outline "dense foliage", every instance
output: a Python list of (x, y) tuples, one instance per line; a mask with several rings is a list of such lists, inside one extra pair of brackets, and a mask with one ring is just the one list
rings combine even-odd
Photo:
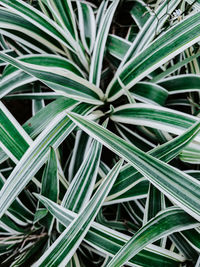
[(106, 266), (111, 267), (124, 266), (200, 266), (200, 173), (199, 169), (200, 157), (200, 46), (200, 0), (105, 0), (101, 1), (63, 0), (0, 0), (0, 188), (0, 266), (75, 266)]

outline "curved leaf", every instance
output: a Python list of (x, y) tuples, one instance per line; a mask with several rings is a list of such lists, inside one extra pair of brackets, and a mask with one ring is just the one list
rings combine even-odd
[(161, 212), (138, 231), (125, 245), (113, 258), (108, 264), (107, 267), (119, 267), (126, 263), (129, 259), (135, 255), (143, 248), (148, 244), (153, 242), (159, 239), (159, 238), (177, 231), (188, 229), (193, 227), (199, 225), (192, 217), (188, 215), (183, 211), (178, 208), (173, 207), (165, 210)]
[(33, 76), (44, 83), (55, 91), (60, 93), (62, 95), (79, 100), (90, 103), (100, 105), (103, 103), (100, 99), (103, 98), (103, 94), (101, 90), (86, 80), (78, 76), (74, 72), (55, 67), (56, 68), (33, 64), (20, 61), (0, 52), (0, 58), (16, 67)]
[[(200, 40), (200, 12), (189, 16), (179, 23), (167, 31), (153, 42), (146, 48), (137, 54), (128, 61), (122, 68), (118, 70), (113, 79), (109, 85), (106, 92), (106, 96), (108, 99), (108, 101), (113, 101), (122, 95), (124, 90), (128, 90), (139, 81), (145, 77), (160, 66), (168, 61), (180, 53)], [(121, 84), (118, 80), (120, 79), (123, 84), (124, 84), (124, 88), (121, 88)]]
[(139, 149), (120, 138), (111, 132), (103, 128), (97, 124), (86, 119), (78, 115), (70, 113), (69, 116), (78, 126), (119, 155), (123, 157), (162, 192), (174, 202), (177, 204), (192, 216), (198, 220), (200, 220), (200, 204), (199, 200), (200, 196), (200, 182), (192, 177), (177, 169), (145, 153)]
[(66, 265), (69, 261), (78, 247), (85, 236), (97, 214), (105, 198), (112, 186), (117, 176), (123, 161), (121, 159), (113, 168), (99, 187), (94, 195), (90, 201), (89, 201), (84, 210), (81, 211), (75, 220), (72, 221), (72, 222), (53, 244), (37, 262), (33, 264), (34, 267), (39, 266), (45, 266), (45, 267), (54, 265), (59, 266)]

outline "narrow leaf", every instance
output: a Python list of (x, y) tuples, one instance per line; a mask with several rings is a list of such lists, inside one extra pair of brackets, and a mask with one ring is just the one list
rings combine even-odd
[(101, 21), (101, 23), (98, 30), (93, 53), (91, 61), (90, 72), (90, 76), (89, 80), (94, 84), (98, 86), (99, 86), (100, 82), (103, 59), (106, 41), (108, 36), (108, 34), (112, 20), (115, 11), (119, 2), (119, 0), (115, 0), (109, 7), (106, 13)]
[(101, 105), (103, 101), (99, 100), (103, 97), (102, 91), (97, 87), (90, 83), (85, 79), (82, 78), (70, 71), (62, 69), (32, 64), (20, 61), (0, 52), (0, 58), (16, 67), (33, 76), (44, 83), (52, 89), (57, 92), (58, 92), (62, 95), (79, 100), (90, 103)]
[(165, 211), (159, 213), (156, 217), (151, 220), (135, 234), (117, 254), (113, 258), (106, 267), (119, 267), (126, 263), (129, 259), (135, 255), (143, 248), (148, 244), (153, 242), (164, 236), (174, 232), (183, 230), (188, 228), (192, 228), (196, 225), (199, 225), (195, 219), (188, 215), (183, 211), (178, 208), (173, 207), (165, 210)]
[[(71, 258), (85, 236), (98, 212), (105, 198), (112, 186), (117, 176), (122, 164), (122, 161), (119, 161), (113, 168), (109, 173), (103, 182), (98, 189), (95, 194), (82, 212), (80, 212), (78, 216), (60, 236), (53, 244), (37, 262), (33, 265), (34, 267), (39, 266), (45, 266), (45, 267), (54, 265), (57, 266), (63, 266), (67, 264)], [(41, 198), (38, 196), (39, 200)]]
[[(56, 149), (69, 134), (73, 130), (75, 126), (66, 116), (66, 111), (64, 111), (57, 116), (56, 116), (48, 126), (36, 139), (25, 153), (16, 166), (9, 177), (6, 181), (0, 192), (0, 217), (2, 216), (17, 196), (24, 188), (31, 179), (37, 172), (46, 161), (49, 153), (49, 149), (51, 146)], [(89, 105), (83, 103), (73, 109), (77, 112), (80, 112), (85, 114), (94, 108)]]
[[(95, 222), (93, 222), (84, 239), (89, 245), (95, 248), (99, 251), (104, 253), (105, 255), (114, 256), (128, 241), (131, 237), (126, 235)], [(147, 267), (151, 266), (152, 267), (156, 266), (156, 264), (173, 264), (173, 266), (178, 266), (180, 261), (181, 262), (185, 260), (180, 255), (176, 254), (157, 246), (152, 245), (148, 245), (145, 249), (141, 251), (133, 258), (128, 262), (131, 264), (136, 264)], [(37, 196), (47, 208), (59, 221), (61, 223), (67, 228), (71, 222), (79, 215), (59, 205), (40, 195)]]
[[(119, 68), (116, 74), (113, 79), (110, 83), (107, 89), (106, 96), (109, 101), (113, 101), (119, 97), (123, 94), (124, 90), (128, 90), (139, 81), (141, 80), (160, 66), (168, 61), (180, 53), (200, 40), (200, 34), (199, 36), (200, 26), (200, 13), (195, 13), (185, 18), (184, 20), (177, 24), (160, 36), (146, 48), (144, 49), (133, 57), (121, 68)], [(125, 88), (121, 88), (121, 84), (123, 84)], [(121, 82), (118, 82), (120, 78)]]
[(119, 155), (123, 157), (132, 165), (152, 183), (162, 192), (174, 202), (199, 221), (200, 217), (200, 205), (199, 201), (200, 195), (200, 182), (192, 177), (177, 169), (145, 153), (139, 149), (125, 141), (109, 131), (103, 128), (97, 124), (75, 114), (70, 113), (69, 116), (78, 126)]

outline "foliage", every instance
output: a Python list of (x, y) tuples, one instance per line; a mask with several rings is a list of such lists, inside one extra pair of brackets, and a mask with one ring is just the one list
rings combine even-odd
[(110, 266), (199, 266), (200, 238), (200, 134), (199, 106), (200, 100), (200, 1), (180, 0), (105, 0), (101, 1), (61, 0), (0, 0), (0, 144), (0, 266)]

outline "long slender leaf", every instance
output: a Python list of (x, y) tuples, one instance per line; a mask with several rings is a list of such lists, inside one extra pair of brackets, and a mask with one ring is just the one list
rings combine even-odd
[(75, 20), (75, 15), (72, 8), (71, 1), (67, 0), (62, 0), (58, 1), (52, 0), (42, 0), (52, 11), (53, 15), (54, 15), (56, 20), (60, 26), (70, 32), (70, 34), (75, 38), (73, 39), (77, 40), (77, 32)]
[(162, 105), (164, 105), (166, 100), (167, 100), (168, 94), (168, 92), (161, 86), (148, 82), (141, 82), (139, 83), (138, 83), (133, 87), (130, 89), (130, 93), (132, 94), (134, 98), (146, 103), (152, 103)]
[(106, 45), (107, 49), (108, 52), (113, 56), (120, 60), (122, 60), (124, 57), (131, 44), (130, 42), (125, 39), (122, 38), (116, 35), (110, 34), (109, 33)]
[[(101, 144), (99, 143), (95, 140), (91, 145), (91, 146), (85, 157), (85, 158), (72, 181), (69, 186), (65, 195), (61, 203), (61, 205), (73, 211), (78, 213), (85, 208), (92, 194), (98, 171), (100, 161), (101, 151)], [(62, 229), (62, 227), (59, 228)]]
[[(21, 72), (11, 65), (10, 65), (5, 68), (5, 69), (2, 76), (3, 76), (1, 82), (0, 81), (1, 90), (0, 97), (4, 97), (4, 96), (12, 91), (17, 89), (22, 86), (30, 83), (37, 80), (38, 79), (27, 74), (28, 73)], [(53, 67), (61, 68), (65, 70), (67, 69), (68, 70), (82, 77), (84, 77), (84, 76), (80, 69), (74, 64), (68, 60), (62, 58), (58, 56), (50, 55), (42, 53), (44, 54), (40, 55), (30, 55), (17, 58), (20, 59), (20, 60), (31, 64), (35, 64), (40, 66)]]
[[(148, 46), (148, 47), (137, 54), (126, 63), (115, 75), (115, 76), (109, 85), (107, 89), (106, 96), (110, 102), (114, 100), (123, 94), (124, 87), (127, 91), (129, 89), (139, 81), (163, 64), (165, 63), (180, 53), (200, 40), (199, 32), (200, 26), (199, 20), (200, 14), (198, 13), (189, 16), (179, 23), (167, 31)], [(118, 80), (119, 81), (119, 78), (124, 85), (123, 91)]]
[(176, 8), (180, 1), (173, 0), (168, 2), (164, 1), (151, 15), (144, 25), (129, 49), (120, 65), (120, 68), (132, 57), (138, 52), (140, 51), (150, 43), (162, 27), (165, 22), (168, 18), (169, 14), (171, 14), (175, 8)]
[[(66, 111), (64, 111), (57, 116), (56, 116), (48, 126), (37, 138), (25, 153), (6, 181), (3, 187), (0, 192), (0, 216), (2, 216), (10, 205), (21, 191), (27, 184), (45, 162), (47, 159), (49, 152), (49, 147), (57, 148), (62, 142), (69, 134), (73, 130), (75, 126), (66, 116)], [(81, 104), (74, 108), (76, 112), (86, 113), (92, 110), (94, 108), (90, 105), (86, 104)]]
[(186, 3), (187, 1), (190, 5), (195, 7), (196, 8), (198, 9), (196, 10), (200, 10), (200, 1), (198, 0), (195, 1), (191, 0), (186, 0)]
[(82, 2), (76, 1), (77, 5), (79, 18), (79, 24), (81, 39), (84, 46), (84, 47), (89, 55), (92, 51), (94, 46), (96, 34), (96, 26), (94, 13), (91, 7), (85, 3), (80, 3)]
[[(84, 240), (93, 247), (97, 249), (104, 254), (112, 256), (116, 254), (120, 249), (130, 238), (130, 237), (119, 232), (111, 229), (98, 223), (93, 222), (91, 227), (86, 235)], [(180, 255), (173, 253), (169, 253), (169, 251), (153, 245), (148, 245), (145, 249), (140, 252), (133, 258), (129, 262), (129, 264), (137, 264), (141, 266), (147, 266), (145, 267), (154, 266), (157, 264), (165, 264), (170, 266), (172, 264), (176, 266), (178, 265), (178, 261), (183, 261), (184, 258), (181, 259)], [(55, 217), (67, 228), (71, 222), (79, 215), (57, 204), (42, 196), (39, 196), (40, 200)]]
[(162, 72), (151, 80), (152, 83), (158, 82), (170, 74), (174, 72), (178, 69), (182, 67), (193, 60), (199, 57), (200, 56), (200, 52), (198, 53), (193, 54), (195, 55), (190, 56), (183, 60), (177, 63), (166, 70), (167, 71)]
[(78, 45), (76, 41), (74, 40), (69, 31), (65, 29), (65, 31), (57, 24), (42, 13), (41, 12), (30, 5), (20, 0), (8, 1), (10, 0), (2, 0), (1, 3), (3, 5), (14, 11), (14, 12), (18, 14), (23, 18), (35, 25), (40, 29), (52, 36), (57, 40), (65, 45), (69, 44), (70, 42), (71, 47), (74, 47), (78, 49)]
[[(45, 168), (42, 179), (42, 183), (41, 194), (46, 197), (56, 202), (58, 198), (59, 189), (58, 176), (57, 171), (58, 173), (57, 166), (57, 161), (56, 154), (53, 148), (50, 148), (49, 159), (48, 157), (48, 162)], [(50, 231), (53, 225), (53, 218), (51, 214), (49, 214), (43, 218), (41, 223), (46, 226), (49, 232)]]
[[(13, 214), (20, 220), (24, 222), (24, 221), (29, 223), (32, 222), (33, 218), (33, 213), (21, 202), (19, 198), (16, 198), (12, 204), (11, 205), (7, 212), (7, 214), (10, 213), (13, 215)], [(0, 190), (3, 186), (3, 185), (6, 181), (6, 180), (0, 172)]]
[[(188, 129), (191, 125), (199, 120), (197, 117), (178, 111), (167, 108), (157, 106), (148, 104), (138, 104), (131, 104), (123, 105), (118, 108), (116, 108), (111, 117), (112, 120), (116, 122), (120, 122), (124, 123), (141, 125), (146, 126), (165, 131), (170, 132), (174, 134), (179, 134), (183, 133), (183, 129)], [(195, 140), (199, 140), (198, 136)]]
[(52, 36), (53, 33), (47, 34), (45, 30), (43, 29), (38, 28), (37, 26), (20, 16), (14, 11), (3, 8), (0, 8), (0, 19), (1, 23), (0, 32), (4, 35), (8, 37), (10, 37), (16, 40), (20, 43), (32, 49), (38, 53), (42, 53), (46, 52), (55, 51), (64, 54), (64, 53), (59, 43), (60, 39), (58, 39), (58, 41), (56, 36)]
[(134, 20), (139, 28), (142, 29), (142, 28), (145, 24), (148, 19), (149, 19), (150, 15), (150, 11), (143, 1), (134, 1), (133, 4), (132, 8), (130, 12), (131, 15)]
[(147, 154), (130, 144), (125, 141), (109, 131), (103, 128), (95, 123), (75, 114), (70, 113), (70, 118), (81, 128), (102, 143), (119, 155), (122, 156), (152, 183), (162, 192), (192, 216), (198, 220), (200, 219), (200, 212), (199, 193), (200, 183), (192, 177), (173, 167)]
[[(128, 164), (122, 168), (118, 177), (106, 200), (108, 203), (106, 204), (112, 203), (116, 200), (117, 202), (121, 200), (126, 201), (130, 200), (131, 196), (137, 198), (145, 197), (144, 196), (147, 192), (147, 188), (148, 184), (141, 174), (136, 171), (132, 165)], [(184, 148), (186, 146), (194, 139), (199, 132), (199, 123), (197, 123), (181, 135), (166, 143), (155, 148), (148, 152), (151, 155), (165, 162), (169, 161), (176, 157)]]
[(109, 173), (103, 182), (98, 189), (95, 194), (82, 212), (80, 212), (78, 216), (60, 236), (54, 243), (45, 253), (33, 266), (53, 266), (51, 265), (61, 266), (66, 265), (83, 239), (89, 229), (92, 222), (96, 216), (105, 198), (112, 186), (116, 178), (121, 166), (123, 161), (121, 159), (113, 168)]
[(29, 134), (31, 138), (35, 139), (35, 137), (43, 131), (48, 125), (51, 121), (55, 119), (55, 117), (61, 113), (65, 110), (69, 109), (74, 108), (74, 106), (78, 104), (78, 102), (74, 100), (63, 97), (60, 98), (50, 103), (41, 110), (27, 121), (23, 126), (24, 130)]
[(12, 115), (7, 109), (1, 101), (0, 104), (0, 137), (1, 141), (0, 142), (0, 146), (11, 158), (15, 162), (16, 162), (22, 157), (24, 153), (32, 143), (32, 139), (29, 136), (15, 119)]
[(93, 189), (96, 179), (98, 169), (100, 161), (101, 149), (101, 145), (96, 141), (94, 141), (91, 145), (91, 146), (84, 160), (75, 176), (70, 184), (70, 185), (62, 201), (62, 205), (67, 208), (75, 212), (78, 212), (83, 209), (89, 200), (92, 194)]
[(70, 182), (74, 178), (80, 167), (82, 163), (83, 162), (90, 144), (91, 143), (91, 139), (86, 133), (81, 130), (79, 131), (77, 131), (76, 136), (75, 142), (72, 154), (69, 165), (68, 172), (68, 179)]
[(185, 93), (190, 92), (199, 92), (200, 90), (200, 84), (199, 86), (200, 76), (198, 75), (177, 75), (174, 77), (170, 77), (159, 82), (159, 84), (169, 91), (169, 94)]
[[(64, 110), (65, 110), (77, 104), (77, 102), (71, 99), (66, 99), (65, 97), (61, 97), (61, 99), (59, 99), (49, 104), (40, 111), (34, 116), (29, 119), (23, 126), (24, 130), (29, 134), (31, 138), (34, 138), (45, 129), (50, 122), (60, 113)], [(0, 152), (2, 162), (6, 160), (7, 158), (6, 154), (2, 149)], [(21, 157), (25, 152), (27, 147), (21, 146), (20, 149)], [(10, 142), (11, 145), (12, 151), (14, 147), (14, 142), (12, 145)], [(15, 158), (12, 154), (12, 158), (16, 160), (17, 163), (17, 158)], [(24, 149), (22, 153), (21, 150), (23, 147), (24, 147)], [(15, 153), (18, 151), (14, 151)]]
[(198, 225), (197, 221), (180, 209), (172, 207), (164, 211), (159, 213), (156, 217), (151, 220), (134, 235), (119, 252), (118, 252), (107, 266), (110, 267), (119, 267), (126, 263), (129, 259), (135, 255), (144, 247), (148, 244), (159, 239), (159, 238), (164, 236), (173, 232), (179, 231), (182, 229), (192, 228), (196, 225)]
[(115, 0), (109, 7), (104, 16), (102, 20), (97, 33), (97, 37), (95, 43), (90, 69), (90, 81), (98, 86), (99, 86), (100, 82), (101, 72), (103, 62), (104, 50), (109, 31), (113, 16), (119, 2), (119, 0)]
[(0, 58), (5, 61), (20, 69), (29, 74), (35, 77), (57, 92), (58, 92), (62, 95), (79, 100), (94, 104), (101, 105), (103, 101), (99, 100), (104, 96), (101, 90), (86, 80), (73, 73), (72, 71), (64, 70), (59, 68), (55, 68), (32, 64), (27, 63), (20, 61), (0, 52)]

